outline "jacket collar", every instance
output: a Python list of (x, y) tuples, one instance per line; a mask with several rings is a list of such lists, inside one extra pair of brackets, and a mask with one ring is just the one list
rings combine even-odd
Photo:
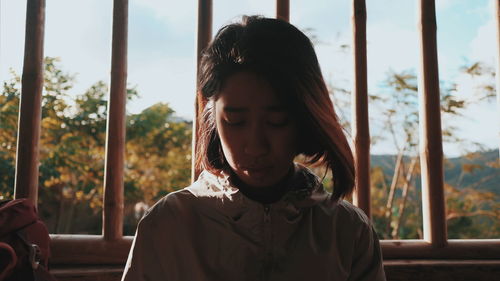
[[(311, 171), (307, 168), (295, 162), (294, 167), (294, 174), (289, 180), (287, 184), (289, 186), (288, 191), (279, 201), (270, 205), (292, 205), (298, 208), (302, 208), (312, 206), (322, 202), (328, 199), (330, 194), (324, 190), (321, 180)], [(232, 185), (227, 174), (223, 174), (219, 176), (211, 173), (205, 170), (200, 175), (197, 181), (187, 188), (193, 195), (199, 198), (210, 198), (215, 199), (226, 205), (233, 205), (230, 203), (240, 203), (247, 206), (258, 205), (262, 204), (252, 200), (243, 195), (236, 186)]]

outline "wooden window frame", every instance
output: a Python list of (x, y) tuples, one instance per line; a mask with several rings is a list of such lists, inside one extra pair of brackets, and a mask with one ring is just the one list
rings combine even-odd
[[(481, 239), (459, 240), (447, 239), (443, 185), (443, 159), (440, 120), (438, 62), (437, 57), (435, 0), (418, 0), (418, 24), (421, 52), (419, 89), (420, 105), (420, 150), (422, 177), (424, 240), (381, 240), (384, 260), (410, 259), (485, 260), (498, 260), (500, 256), (500, 239)], [(123, 235), (123, 175), (125, 132), (125, 116), (127, 55), (128, 0), (114, 0), (113, 11), (112, 60), (109, 114), (107, 126), (103, 231), (103, 235), (66, 235), (52, 234), (52, 263), (70, 265), (124, 265), (133, 237)], [(38, 168), (38, 155), (40, 132), (43, 73), (43, 46), (45, 11), (45, 0), (27, 0), (26, 35), (18, 134), (15, 192), (15, 198), (30, 198), (36, 206), (37, 200)], [(366, 0), (352, 0), (352, 12), (354, 76), (353, 101), (353, 136), (358, 188), (353, 201), (370, 216), (370, 184), (369, 180), (370, 156), (370, 140), (368, 116), (367, 65), (366, 46)], [(201, 51), (207, 46), (212, 35), (212, 0), (198, 0), (197, 60), (199, 65)], [(276, 17), (285, 20), (289, 20), (290, 4), (288, 0), (276, 0)], [(500, 48), (500, 1), (496, 1), (497, 39)], [(497, 67), (497, 92), (500, 108), (500, 58)], [(197, 93), (196, 114), (200, 114), (204, 104)], [(198, 126), (194, 120), (193, 149), (196, 144)], [(193, 168), (193, 179), (200, 173)]]

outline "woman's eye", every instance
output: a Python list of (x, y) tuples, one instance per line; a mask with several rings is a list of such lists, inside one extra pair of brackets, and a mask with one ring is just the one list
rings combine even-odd
[(270, 115), (269, 114), (267, 121), (267, 122), (270, 126), (277, 127), (283, 127), (289, 124), (289, 119), (287, 115), (288, 114), (280, 113), (274, 113)]
[(288, 119), (283, 119), (285, 120), (270, 120), (269, 119), (268, 124), (274, 127), (283, 127), (289, 124)]
[(232, 126), (240, 126), (244, 125), (244, 121), (242, 120), (224, 120), (227, 125)]

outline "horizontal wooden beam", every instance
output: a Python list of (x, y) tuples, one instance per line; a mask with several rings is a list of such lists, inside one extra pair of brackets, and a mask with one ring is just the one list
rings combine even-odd
[(111, 266), (107, 265), (105, 266), (79, 266), (63, 267), (51, 268), (50, 272), (56, 277), (58, 281), (99, 281), (120, 281), (123, 274), (124, 266), (122, 265), (115, 265)]
[(467, 281), (471, 280), (478, 281), (484, 281), (497, 280), (500, 275), (500, 260), (384, 260), (384, 268), (388, 281), (396, 280), (415, 281), (419, 281), (423, 280), (430, 281)]
[[(388, 281), (396, 280), (415, 281), (419, 281), (423, 280), (430, 281), (454, 281), (463, 280), (486, 281), (495, 280), (500, 274), (500, 260), (385, 260), (384, 267)], [(51, 268), (51, 273), (56, 277), (58, 281), (96, 281), (94, 280), (105, 281), (120, 280), (124, 268), (123, 265), (107, 265), (103, 266), (59, 266)]]
[[(126, 236), (119, 240), (115, 241), (105, 241), (101, 235), (51, 235), (51, 248), (52, 254), (51, 263), (55, 265), (62, 264), (76, 264), (91, 265), (114, 264), (125, 264), (133, 240), (133, 236)], [(479, 239), (477, 240), (450, 240), (447, 246), (441, 248), (435, 247), (429, 242), (422, 240), (384, 240), (380, 241), (383, 254), (385, 260), (396, 259), (448, 259), (452, 260), (469, 259), (500, 259), (500, 239)]]
[(382, 240), (381, 243), (384, 259), (500, 259), (500, 240), (479, 239), (477, 240), (448, 240), (448, 244), (443, 247), (437, 247), (430, 242), (422, 240)]
[(114, 264), (125, 264), (133, 239), (134, 238), (130, 236), (120, 239), (111, 241), (105, 240), (103, 236), (99, 235), (50, 235), (51, 239), (51, 264), (80, 264), (91, 265)]

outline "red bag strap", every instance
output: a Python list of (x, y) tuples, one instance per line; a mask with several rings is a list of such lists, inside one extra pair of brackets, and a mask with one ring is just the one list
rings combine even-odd
[(2, 226), (0, 229), (0, 238), (7, 234), (14, 232), (23, 228), (37, 221), (37, 217), (36, 210), (29, 200), (25, 198), (8, 201), (8, 202), (0, 206), (0, 226)]
[(4, 268), (0, 268), (0, 281), (2, 281), (11, 274), (17, 263), (17, 256), (14, 250), (9, 244), (2, 242), (0, 242), (0, 251), (2, 251), (7, 252), (10, 256), (11, 257), (7, 259), (8, 263), (6, 264)]

